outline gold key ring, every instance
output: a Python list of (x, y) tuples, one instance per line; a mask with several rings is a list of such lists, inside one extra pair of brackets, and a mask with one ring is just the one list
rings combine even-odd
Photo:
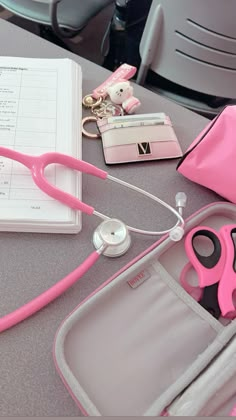
[(105, 115), (108, 116), (122, 116), (124, 115), (124, 111), (122, 107), (122, 106), (116, 104), (108, 103), (107, 103), (105, 107)]
[(93, 98), (94, 97), (90, 94), (86, 95), (82, 100), (82, 104), (83, 102), (84, 107), (88, 108), (92, 108), (97, 106), (101, 104), (102, 100), (102, 97), (101, 97), (97, 99)]
[(101, 137), (99, 133), (91, 133), (86, 130), (85, 129), (84, 127), (87, 123), (92, 122), (97, 122), (97, 117), (93, 116), (89, 116), (82, 119), (82, 134), (86, 137), (92, 139), (97, 139)]

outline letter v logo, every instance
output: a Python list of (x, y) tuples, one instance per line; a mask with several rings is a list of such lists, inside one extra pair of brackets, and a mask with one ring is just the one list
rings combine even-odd
[(142, 155), (151, 154), (150, 143), (148, 142), (144, 142), (136, 144), (138, 145), (138, 151), (139, 155)]

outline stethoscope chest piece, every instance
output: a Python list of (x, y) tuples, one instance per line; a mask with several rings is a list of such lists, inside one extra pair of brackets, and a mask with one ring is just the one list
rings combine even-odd
[(97, 250), (104, 246), (104, 250), (102, 254), (109, 257), (117, 257), (123, 255), (129, 249), (131, 242), (130, 236), (127, 228), (125, 224), (121, 221), (117, 219), (109, 219), (102, 222), (97, 228), (94, 233), (93, 238), (93, 244)]

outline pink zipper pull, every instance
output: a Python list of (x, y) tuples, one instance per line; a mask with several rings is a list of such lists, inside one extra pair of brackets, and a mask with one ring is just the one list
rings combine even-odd
[(128, 64), (124, 63), (114, 72), (99, 86), (95, 89), (93, 90), (92, 97), (96, 99), (103, 98), (104, 100), (107, 95), (107, 89), (112, 85), (122, 80), (128, 80), (134, 76), (137, 70), (137, 68)]

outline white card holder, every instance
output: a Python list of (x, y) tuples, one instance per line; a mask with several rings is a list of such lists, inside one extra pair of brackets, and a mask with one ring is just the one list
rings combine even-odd
[(105, 161), (108, 164), (113, 164), (135, 162), (141, 162), (151, 160), (156, 160), (178, 158), (183, 155), (181, 148), (170, 119), (165, 113), (155, 113), (153, 114), (146, 114), (130, 115), (118, 117), (111, 117), (99, 119), (97, 122), (98, 128), (101, 135)]

